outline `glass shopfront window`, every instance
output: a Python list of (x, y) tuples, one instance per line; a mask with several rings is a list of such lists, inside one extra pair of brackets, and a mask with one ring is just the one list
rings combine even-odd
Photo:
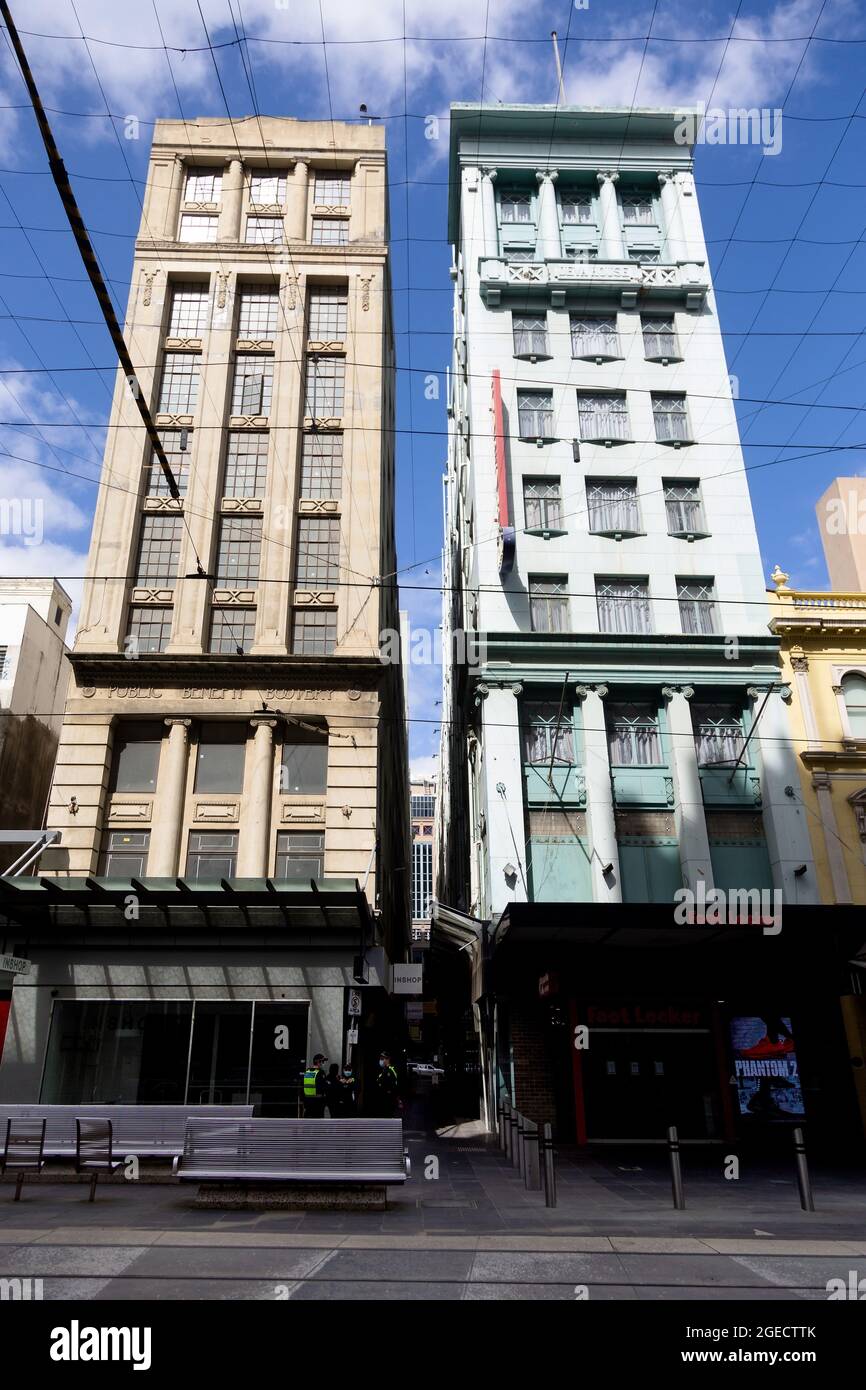
[(58, 1000), (53, 1007), (40, 1100), (49, 1104), (252, 1104), (261, 1115), (297, 1116), (301, 1078), (307, 1054), (309, 1003), (305, 1001), (146, 1001)]

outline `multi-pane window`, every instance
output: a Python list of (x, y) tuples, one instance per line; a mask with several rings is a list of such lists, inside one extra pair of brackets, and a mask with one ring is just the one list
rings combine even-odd
[(506, 245), (503, 249), (503, 255), (509, 260), (515, 262), (533, 262), (535, 258), (535, 254), (533, 250), (525, 247)]
[(700, 766), (729, 765), (737, 762), (743, 750), (745, 742), (740, 714), (732, 706), (714, 705), (695, 705), (692, 711), (697, 759)]
[(341, 357), (312, 355), (307, 358), (306, 381), (306, 414), (313, 418), (337, 418), (342, 416), (344, 405), (345, 371), (345, 359)]
[(654, 201), (651, 193), (639, 191), (624, 191), (621, 195), (624, 222), (628, 225), (655, 225)]
[(222, 181), (222, 170), (207, 168), (195, 168), (188, 171), (185, 184), (184, 201), (188, 203), (217, 203), (221, 201)]
[(535, 765), (552, 763), (569, 765), (575, 763), (574, 734), (571, 707), (554, 703), (528, 703), (524, 707), (523, 720), (524, 759), (527, 763)]
[(231, 411), (232, 415), (268, 415), (271, 406), (274, 366), (274, 359), (271, 355), (249, 354), (236, 356), (232, 396)]
[(312, 220), (311, 241), (313, 245), (331, 245), (340, 246), (348, 244), (349, 236), (349, 227), (348, 220), (344, 218), (330, 218), (314, 217)]
[(214, 608), (212, 612), (209, 648), (210, 653), (237, 655), (248, 653), (255, 639), (256, 609), (233, 607), (226, 608)]
[(259, 174), (252, 174), (250, 178), (250, 202), (259, 205), (272, 206), (285, 204), (287, 181), (286, 174), (282, 172), (277, 173), (270, 172)]
[(181, 545), (181, 517), (158, 513), (143, 516), (135, 579), (136, 587), (173, 587), (177, 576)]
[(280, 244), (283, 240), (283, 222), (280, 216), (248, 216), (246, 226), (246, 235), (245, 239), (247, 244)]
[(561, 529), (563, 524), (562, 511), (561, 487), (559, 479), (544, 479), (524, 478), (524, 507), (526, 528), (530, 530)]
[(322, 608), (314, 608), (296, 612), (294, 617), (292, 649), (294, 654), (319, 655), (333, 654), (336, 644), (336, 628), (337, 618), (336, 611)]
[(528, 223), (532, 221), (532, 201), (530, 193), (517, 190), (511, 190), (503, 189), (500, 198), (500, 215), (502, 223)]
[(198, 337), (207, 327), (209, 300), (208, 285), (199, 283), (175, 283), (172, 288), (171, 307), (168, 335), (172, 337)]
[(238, 324), (237, 331), (239, 338), (272, 339), (277, 331), (279, 307), (278, 291), (274, 288), (241, 288), (239, 295)]
[(576, 358), (615, 358), (621, 356), (616, 315), (572, 315), (570, 319), (571, 342), (572, 356)]
[(223, 496), (238, 498), (263, 498), (266, 484), (269, 436), (265, 433), (245, 431), (228, 431), (226, 463)]
[(113, 793), (156, 792), (160, 756), (165, 728), (159, 723), (121, 723), (117, 730), (114, 741), (111, 789)]
[(200, 729), (195, 755), (195, 776), (194, 789), (196, 793), (220, 793), (239, 792), (243, 790), (246, 744), (246, 730), (244, 724), (205, 722)]
[(642, 316), (641, 321), (644, 350), (644, 354), (647, 359), (671, 359), (679, 356), (678, 342), (673, 315), (663, 316)]
[(221, 519), (216, 567), (216, 581), (219, 585), (229, 587), (243, 587), (257, 584), (259, 575), (262, 529), (262, 517), (226, 516)]
[(715, 634), (718, 630), (716, 597), (714, 581), (710, 579), (691, 579), (677, 579), (677, 593), (682, 631), (687, 634)]
[(194, 413), (197, 402), (200, 368), (200, 358), (197, 353), (183, 352), (166, 352), (164, 358), (158, 408), (159, 413), (187, 415)]
[[(186, 431), (186, 449), (180, 449), (182, 431), (174, 430), (161, 432), (161, 442), (179, 491), (182, 496), (186, 494), (188, 485), (192, 431)], [(166, 497), (171, 495), (167, 479), (155, 452), (152, 451), (148, 474), (147, 495)]]
[(562, 192), (560, 203), (562, 214), (562, 221), (564, 225), (581, 224), (591, 224), (595, 221), (592, 195), (589, 191), (583, 192), (573, 192)]
[(313, 340), (326, 341), (344, 340), (347, 332), (348, 291), (346, 285), (334, 286), (316, 286), (309, 292), (309, 310), (308, 337)]
[(103, 877), (128, 879), (132, 877), (146, 876), (150, 831), (127, 831), (121, 830), (109, 832), (103, 856), (101, 871)]
[(413, 921), (429, 921), (433, 879), (432, 872), (432, 843), (416, 840), (412, 845), (412, 858), (411, 909)]
[(296, 582), (299, 587), (333, 586), (337, 583), (339, 575), (339, 553), (340, 523), (337, 518), (301, 517), (298, 524)]
[(584, 245), (576, 242), (570, 242), (565, 245), (564, 250), (565, 257), (570, 260), (583, 262), (596, 261), (598, 258), (598, 251), (597, 247)]
[(648, 582), (644, 580), (596, 579), (596, 592), (600, 632), (648, 634), (652, 631)]
[(587, 479), (586, 486), (590, 532), (600, 534), (637, 533), (640, 529), (640, 521), (636, 482), (631, 480)]
[(685, 394), (661, 394), (651, 393), (651, 398), (657, 441), (662, 443), (677, 442), (688, 442), (690, 438)]
[(326, 175), (316, 174), (314, 188), (314, 202), (317, 206), (338, 207), (348, 207), (350, 202), (350, 177), (346, 175)]
[(568, 625), (567, 576), (529, 577), (530, 614), (532, 631), (558, 633), (567, 631)]
[(547, 355), (549, 351), (548, 343), (546, 315), (512, 314), (514, 355)]
[(629, 261), (642, 264), (657, 264), (660, 260), (660, 252), (656, 249), (647, 247), (631, 246), (628, 250), (627, 257)]
[(846, 710), (850, 734), (853, 738), (862, 739), (866, 736), (866, 677), (853, 671), (843, 676), (841, 683), (843, 698)]
[(278, 832), (275, 877), (279, 879), (308, 882), (312, 879), (318, 880), (323, 877), (324, 861), (324, 833), (320, 831)]
[(235, 873), (237, 859), (238, 833), (221, 831), (194, 831), (190, 833), (185, 877), (194, 880), (231, 878)]
[(519, 434), (521, 438), (553, 438), (553, 400), (552, 393), (548, 391), (518, 391), (518, 408)]
[(170, 638), (172, 623), (172, 608), (146, 605), (133, 605), (130, 609), (129, 622), (125, 644), (125, 654), (129, 656), (135, 654), (158, 653), (164, 651)]
[(668, 531), (672, 535), (683, 535), (705, 533), (706, 529), (699, 482), (663, 481), (664, 494)]
[(326, 433), (308, 432), (303, 435), (300, 488), (300, 496), (304, 498), (324, 498), (335, 499), (341, 496), (342, 477), (343, 433)]
[(593, 394), (578, 392), (577, 397), (581, 440), (594, 441), (627, 441), (630, 437), (629, 417), (625, 393)]
[(216, 243), (218, 234), (218, 215), (213, 215), (185, 213), (181, 215), (178, 241), (188, 243)]
[(657, 766), (663, 762), (657, 715), (651, 706), (635, 704), (613, 704), (607, 711), (607, 723), (609, 756), (612, 766)]
[(436, 799), (434, 795), (422, 794), (415, 794), (410, 797), (410, 814), (413, 819), (433, 819), (435, 815)]
[(326, 732), (319, 734), (310, 730), (288, 727), (282, 749), (280, 775), (280, 790), (282, 794), (324, 796), (327, 787), (328, 741)]

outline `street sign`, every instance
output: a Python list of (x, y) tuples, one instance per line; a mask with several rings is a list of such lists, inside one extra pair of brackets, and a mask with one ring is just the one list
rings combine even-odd
[(31, 967), (31, 961), (27, 959), (10, 956), (0, 956), (0, 970), (14, 974), (20, 974), (25, 975), (30, 973)]
[(360, 992), (355, 990), (350, 990), (348, 1000), (348, 1017), (359, 1017), (362, 1012), (362, 1001)]
[(423, 966), (419, 964), (394, 964), (392, 968), (392, 994), (411, 994), (418, 995), (423, 992)]
[(357, 1024), (353, 1024), (348, 1031), (346, 1041), (349, 1046), (356, 1046), (358, 1043), (358, 1038), (359, 1032)]

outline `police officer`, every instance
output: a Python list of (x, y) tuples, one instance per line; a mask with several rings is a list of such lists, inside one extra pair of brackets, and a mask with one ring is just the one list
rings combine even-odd
[(384, 1050), (380, 1055), (376, 1081), (377, 1101), (377, 1112), (382, 1117), (396, 1117), (400, 1112), (400, 1105), (398, 1079), (396, 1071), (392, 1064), (390, 1054)]
[(313, 1065), (303, 1073), (304, 1118), (323, 1118), (327, 1092), (327, 1079), (325, 1069), (328, 1059), (320, 1053), (314, 1056)]

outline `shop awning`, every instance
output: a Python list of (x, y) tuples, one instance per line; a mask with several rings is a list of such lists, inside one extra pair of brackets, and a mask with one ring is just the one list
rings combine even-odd
[(360, 938), (371, 945), (374, 939), (374, 916), (357, 880), (337, 879), (299, 881), (264, 878), (193, 880), (183, 878), (25, 877), (0, 876), (0, 920), (7, 929), (20, 929), (39, 939), (79, 933), (188, 934), (194, 937), (233, 934), (243, 937), (261, 933), (308, 937), (319, 944), (358, 944)]

